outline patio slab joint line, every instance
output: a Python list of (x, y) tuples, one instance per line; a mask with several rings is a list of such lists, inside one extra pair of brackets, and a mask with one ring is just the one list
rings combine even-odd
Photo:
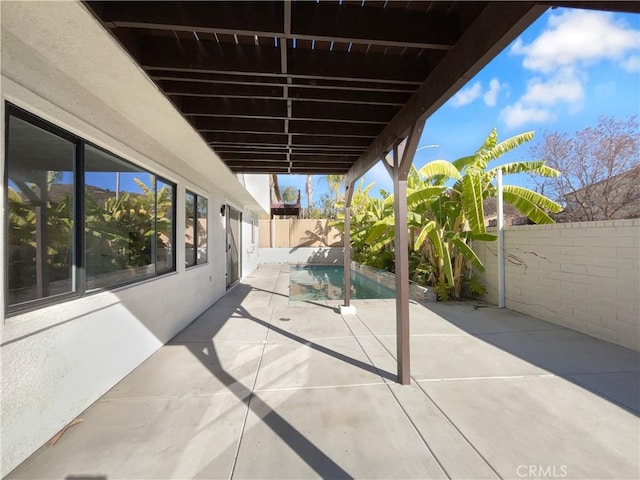
[[(450, 480), (452, 479), (451, 475), (447, 471), (438, 457), (429, 446), (428, 443), (394, 393), (388, 382), (385, 382), (384, 377), (379, 373), (382, 380), (390, 393), (406, 417), (425, 446), (427, 450), (432, 456), (446, 477)], [(380, 370), (374, 363), (372, 359), (366, 351), (353, 331), (344, 318), (341, 316), (346, 325), (366, 357), (374, 368), (380, 373)], [(375, 336), (365, 323), (365, 327)], [(357, 318), (364, 324), (357, 314)]]
[[(246, 405), (246, 410), (241, 429), (235, 453), (229, 478), (233, 480), (236, 467), (248, 418), (251, 411), (251, 403), (253, 399), (259, 374), (267, 344), (267, 340), (270, 329), (267, 329), (263, 343), (262, 349), (250, 393)], [(274, 312), (272, 308), (269, 319), (269, 324), (272, 323)]]
[[(412, 376), (410, 376), (411, 379), (424, 394), (427, 398), (453, 427), (494, 473), (499, 480), (503, 478), (493, 466), (458, 427), (452, 420), (434, 400), (428, 394), (416, 379)], [(396, 401), (409, 420), (427, 448), (432, 454), (434, 458), (445, 474), (450, 480), (451, 477), (441, 463), (429, 446), (427, 442), (398, 399), (389, 385), (387, 383), (387, 387), (390, 391)], [(380, 340), (377, 336), (361, 318), (357, 315), (358, 319), (382, 347), (385, 350), (394, 358), (392, 353)], [(365, 355), (369, 358), (368, 354), (365, 351)]]

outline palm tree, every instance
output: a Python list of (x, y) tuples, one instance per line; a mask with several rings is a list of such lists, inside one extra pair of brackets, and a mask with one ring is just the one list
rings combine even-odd
[(307, 215), (310, 219), (311, 217), (311, 211), (313, 202), (312, 198), (313, 194), (313, 191), (312, 176), (308, 174), (306, 178), (306, 191), (308, 203), (307, 211)]
[(282, 203), (282, 198), (281, 193), (278, 181), (277, 174), (271, 174), (270, 177), (271, 197), (271, 201), (277, 203)]
[(344, 180), (344, 175), (327, 175), (326, 180), (330, 190), (334, 193), (335, 201), (338, 203), (340, 190), (343, 184)]

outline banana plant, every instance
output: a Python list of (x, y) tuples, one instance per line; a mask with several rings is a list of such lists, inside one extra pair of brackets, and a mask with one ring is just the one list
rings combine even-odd
[[(415, 268), (428, 273), (428, 279), (442, 300), (461, 297), (463, 277), (468, 265), (480, 271), (484, 270), (484, 266), (471, 247), (472, 241), (492, 241), (497, 237), (486, 232), (483, 201), (498, 195), (495, 179), (499, 170), (505, 175), (522, 173), (526, 172), (548, 177), (556, 177), (560, 172), (547, 166), (541, 161), (520, 161), (495, 166), (495, 162), (505, 154), (533, 139), (533, 132), (526, 132), (500, 142), (494, 128), (474, 155), (462, 157), (452, 162), (445, 160), (436, 160), (428, 163), (417, 171), (412, 165), (407, 182), (407, 197), (409, 236), (411, 245), (402, 248), (411, 248), (418, 261)], [(352, 225), (353, 249), (380, 252), (391, 247), (394, 238), (393, 197), (385, 192), (381, 199), (371, 199), (361, 213), (353, 216)], [(503, 199), (536, 223), (553, 223), (549, 213), (561, 211), (560, 205), (537, 193), (520, 186), (508, 185), (503, 187)], [(337, 228), (343, 228), (342, 222)]]
[[(450, 296), (460, 298), (464, 271), (468, 264), (480, 271), (484, 270), (484, 266), (471, 247), (471, 241), (491, 241), (497, 238), (486, 232), (483, 204), (485, 200), (496, 196), (498, 192), (494, 182), (499, 171), (506, 175), (526, 172), (548, 177), (556, 177), (561, 173), (547, 166), (541, 161), (522, 161), (492, 166), (500, 157), (533, 139), (533, 132), (525, 132), (499, 143), (495, 127), (474, 155), (462, 157), (452, 162), (437, 160), (427, 164), (417, 172), (424, 178), (425, 190), (435, 186), (442, 187), (454, 181), (453, 186), (447, 187), (445, 191), (426, 200), (431, 217), (429, 221), (424, 222), (413, 246), (415, 250), (425, 250), (433, 271), (433, 281), (442, 297)], [(546, 197), (523, 187), (510, 185), (503, 187), (503, 199), (537, 224), (552, 223), (552, 219), (547, 212), (558, 213), (562, 207)], [(429, 194), (422, 197), (429, 198)]]

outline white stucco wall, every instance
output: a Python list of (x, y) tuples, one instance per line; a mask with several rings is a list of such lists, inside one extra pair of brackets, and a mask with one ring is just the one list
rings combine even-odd
[(258, 264), (276, 264), (280, 263), (301, 264), (313, 264), (342, 265), (344, 261), (344, 251), (343, 247), (310, 247), (288, 248), (258, 248)]
[(243, 174), (244, 181), (243, 183), (248, 192), (254, 197), (259, 205), (264, 209), (264, 213), (267, 214), (270, 212), (270, 192), (269, 175), (265, 174)]
[(243, 241), (242, 258), (242, 275), (243, 277), (247, 275), (257, 268), (259, 259), (258, 255), (259, 223), (259, 216), (253, 212), (249, 211), (245, 211), (243, 215), (242, 236)]
[[(177, 272), (130, 286), (102, 292), (6, 318), (0, 323), (1, 411), (1, 477), (9, 472), (225, 293), (225, 233), (218, 207), (229, 200), (240, 207), (247, 217), (257, 215), (262, 208), (142, 72), (80, 3), (72, 2), (1, 2), (1, 122), (4, 122), (4, 103), (8, 101), (177, 184)], [(209, 263), (184, 270), (184, 194), (186, 188), (209, 198)], [(0, 234), (0, 266), (5, 272), (5, 238)], [(0, 168), (4, 171), (5, 160), (3, 147), (0, 151)], [(243, 274), (256, 262), (248, 256)], [(3, 202), (0, 223), (6, 223), (6, 208)], [(3, 274), (0, 278), (0, 288), (5, 289)], [(5, 312), (3, 295), (0, 311)]]

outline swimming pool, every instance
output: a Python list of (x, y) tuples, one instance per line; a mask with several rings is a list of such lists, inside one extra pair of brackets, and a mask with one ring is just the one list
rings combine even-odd
[[(290, 272), (290, 300), (298, 301), (313, 300), (338, 300), (344, 298), (344, 271), (343, 266), (303, 265), (292, 265)], [(395, 291), (372, 280), (352, 270), (351, 275), (351, 298), (358, 299), (380, 299), (395, 298)]]

